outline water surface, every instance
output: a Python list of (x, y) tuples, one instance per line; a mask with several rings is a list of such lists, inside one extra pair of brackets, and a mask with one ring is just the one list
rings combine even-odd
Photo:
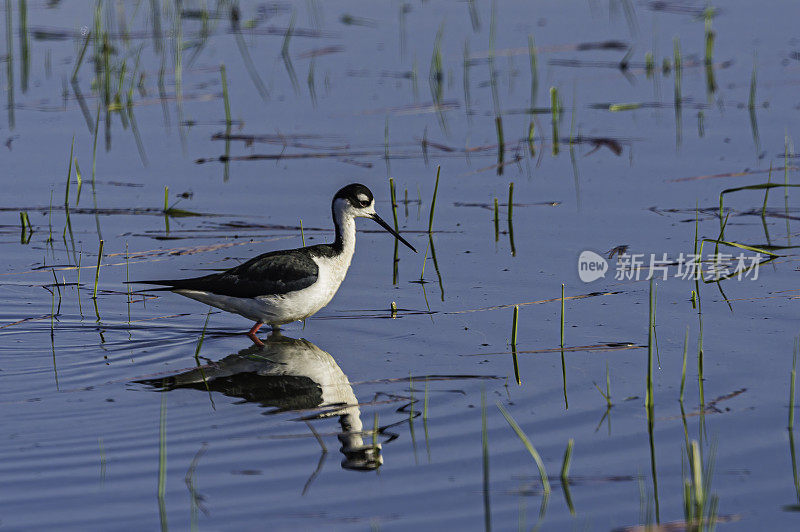
[[(0, 336), (0, 407), (6, 426), (0, 445), (0, 523), (11, 529), (163, 528), (234, 529), (248, 528), (364, 530), (520, 528), (608, 530), (656, 523), (685, 526), (684, 499), (692, 440), (712, 471), (706, 513), (715, 497), (719, 528), (742, 530), (791, 528), (799, 502), (789, 418), (790, 375), (797, 328), (797, 193), (790, 187), (761, 189), (726, 193), (721, 221), (719, 195), (726, 189), (765, 183), (798, 183), (792, 144), (800, 78), (793, 2), (728, 2), (704, 16), (705, 4), (680, 2), (450, 3), (289, 2), (239, 5), (234, 15), (229, 2), (28, 3), (5, 3), (3, 159), (5, 189), (0, 202)], [(342, 185), (361, 181), (375, 192), (381, 217), (393, 221), (389, 177), (396, 187), (398, 226), (421, 253), (399, 248), (395, 272), (394, 241), (368, 220), (360, 220), (357, 252), (346, 281), (329, 307), (258, 349), (242, 334), (252, 324), (169, 293), (128, 293), (124, 280), (188, 276), (234, 265), (258, 253), (332, 239), (329, 200)], [(585, 284), (578, 277), (577, 258), (584, 249), (603, 255), (619, 245), (647, 258), (694, 253), (696, 219), (698, 238), (722, 239), (780, 255), (747, 279), (705, 284), (675, 277), (676, 263), (657, 284), (652, 417), (645, 408), (650, 284), (644, 279), (616, 279), (616, 256), (604, 278)], [(546, 497), (536, 463), (496, 406), (509, 411), (540, 455), (553, 491)], [(517, 385), (510, 347), (513, 305), (519, 305)], [(566, 483), (560, 474), (568, 440), (575, 441)], [(441, 169), (430, 239), (427, 233), (438, 165)], [(74, 142), (68, 210), (64, 206), (72, 137)], [(563, 356), (560, 331), (562, 283), (566, 296)], [(684, 341), (688, 336), (684, 397), (680, 399)], [(95, 300), (93, 294), (100, 239), (104, 245)], [(561, 110), (553, 129), (551, 86)], [(509, 183), (514, 182), (512, 224), (508, 222)], [(680, 49), (680, 83), (676, 86), (675, 45)], [(722, 245), (719, 252), (737, 254), (744, 249)], [(21, 228), (20, 212), (27, 213), (31, 228)], [(607, 372), (612, 406), (604, 399)], [(715, 40), (706, 56), (708, 30)]]

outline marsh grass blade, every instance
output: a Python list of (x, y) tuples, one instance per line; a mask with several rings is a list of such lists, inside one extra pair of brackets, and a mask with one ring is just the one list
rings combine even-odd
[(511, 415), (498, 401), (496, 406), (533, 458), (537, 466), (545, 495), (549, 495), (551, 491), (551, 487), (548, 478), (545, 467), (540, 455), (524, 432)]
[(89, 43), (92, 36), (92, 32), (88, 31), (84, 39), (84, 41), (75, 63), (71, 77), (71, 81), (74, 83), (77, 82), (77, 77), (85, 55)]
[(551, 105), (551, 111), (552, 133), (553, 140), (552, 143), (552, 152), (553, 156), (557, 156), (560, 150), (559, 147), (559, 127), (560, 112), (561, 112), (557, 87), (550, 87)]
[(655, 71), (655, 63), (654, 56), (652, 52), (649, 51), (645, 53), (645, 67), (646, 77), (650, 80), (653, 76)]
[(564, 294), (565, 290), (565, 286), (562, 282), (561, 287), (561, 297), (560, 327), (560, 345), (563, 350), (565, 344), (564, 340), (564, 336), (565, 326), (564, 327), (565, 319), (565, 298)]
[(512, 223), (513, 211), (513, 201), (514, 183), (510, 181), (509, 185), (508, 204), (508, 221), (510, 225)]
[(610, 388), (610, 371), (608, 361), (606, 361), (605, 381), (605, 391), (602, 390), (596, 382), (593, 382), (594, 386), (606, 401), (607, 407), (609, 410), (613, 405), (611, 401)]
[(396, 189), (395, 184), (393, 178), (389, 177), (390, 191), (390, 197), (392, 205), (392, 210), (394, 226), (395, 231), (399, 232), (399, 227), (397, 211), (398, 203), (397, 204)]
[(226, 125), (230, 126), (231, 122), (230, 103), (229, 104), (228, 87), (226, 73), (226, 69), (223, 63), (220, 67), (220, 72), (222, 89), (224, 108)]
[(710, 101), (714, 93), (716, 92), (717, 86), (714, 75), (713, 60), (713, 52), (715, 37), (716, 35), (712, 28), (712, 24), (713, 10), (708, 7), (705, 11), (705, 57), (704, 61), (705, 65), (706, 83), (706, 87), (709, 99)]
[(676, 131), (676, 147), (681, 145), (682, 131), (682, 61), (679, 37), (675, 36), (674, 41), (673, 53), (674, 55), (674, 100)]
[(537, 51), (536, 49), (533, 35), (528, 35), (528, 46), (529, 60), (531, 75), (531, 81), (530, 108), (532, 111), (535, 107), (538, 90), (538, 78), (537, 55)]
[(128, 318), (130, 323), (130, 311), (131, 295), (131, 291), (129, 271), (129, 256), (128, 243), (126, 240), (125, 247), (125, 257), (126, 279), (126, 290), (128, 309)]
[[(166, 417), (167, 411), (166, 396), (166, 392), (162, 392), (161, 404), (159, 420), (159, 444), (158, 467), (158, 476), (157, 495), (159, 507), (160, 522), (162, 531), (168, 530), (167, 517), (165, 501), (166, 465), (167, 458), (166, 439)], [(161, 385), (166, 387), (166, 381)]]
[(497, 175), (502, 175), (504, 168), (504, 154), (505, 150), (503, 125), (502, 120), (502, 116), (498, 115), (495, 118), (495, 126), (497, 138)]
[(569, 479), (569, 473), (571, 462), (574, 442), (574, 438), (570, 438), (566, 447), (562, 463), (562, 466), (560, 474), (560, 480), (565, 499), (571, 515), (575, 515), (576, 514), (569, 487), (570, 482)]
[(474, 33), (480, 31), (480, 21), (477, 9), (475, 0), (468, 0), (468, 6), (472, 28)]
[(74, 134), (73, 134), (71, 143), (70, 154), (68, 162), (68, 171), (66, 183), (65, 196), (65, 200), (64, 202), (65, 208), (68, 208), (69, 202), (69, 198), (70, 186), (72, 171), (73, 162), (74, 142)]
[(471, 99), (470, 92), (470, 77), (469, 73), (470, 69), (470, 59), (469, 42), (467, 38), (464, 43), (463, 52), (463, 87), (465, 107), (465, 112), (468, 120), (470, 120), (471, 114), (471, 110), (470, 103)]
[[(262, 100), (267, 101), (269, 98), (269, 92), (258, 73), (257, 69), (249, 52), (238, 22), (239, 12), (238, 6), (232, 5), (230, 12), (230, 16), (232, 23), (235, 40), (240, 53), (242, 57), (247, 71)], [(153, 10), (158, 11), (155, 0), (150, 0), (153, 4)], [(284, 41), (284, 46), (287, 46), (287, 40), (288, 36), (288, 31)], [(153, 20), (158, 20), (156, 15)]]
[(750, 88), (749, 91), (748, 108), (752, 110), (756, 108), (757, 77), (757, 56), (754, 52), (753, 64), (753, 68), (751, 74)]
[(15, 116), (14, 111), (15, 107), (14, 92), (14, 62), (13, 41), (12, 4), (12, 0), (5, 0), (6, 44), (6, 78), (7, 100), (8, 123), (9, 129), (13, 131), (15, 127)]
[(499, 242), (499, 209), (498, 200), (495, 196), (493, 204), (493, 213), (495, 238), (495, 242)]
[(648, 340), (646, 386), (646, 398), (645, 402), (648, 414), (648, 418), (651, 417), (654, 404), (653, 375), (653, 355), (655, 348), (655, 317), (656, 295), (656, 286), (654, 279), (650, 278), (649, 307)]
[(527, 140), (526, 138), (529, 154), (532, 159), (536, 154), (536, 150), (534, 145), (535, 135), (535, 121), (531, 117), (528, 127), (527, 136)]
[(512, 329), (511, 342), (513, 365), (516, 383), (521, 386), (521, 379), (519, 369), (517, 351), (517, 336), (519, 307), (514, 305), (513, 315)]
[(431, 204), (429, 216), (428, 233), (432, 233), (433, 220), (438, 190), (441, 166), (437, 166), (437, 171), (434, 190)]
[(800, 338), (796, 338), (793, 351), (792, 369), (790, 375), (789, 409), (788, 427), (789, 431), (793, 431), (795, 414), (795, 394), (796, 372), (798, 353), (800, 349)]
[[(384, 158), (387, 172), (387, 176), (391, 174), (390, 159), (389, 134), (389, 118), (388, 114), (385, 118), (384, 137)], [(423, 145), (424, 147), (428, 144), (424, 141)]]
[(79, 204), (80, 197), (82, 186), (82, 175), (80, 171), (80, 168), (78, 164), (77, 157), (74, 160), (75, 171), (77, 183), (76, 197), (75, 206), (77, 207)]
[(487, 420), (486, 399), (485, 388), (481, 388), (481, 430), (482, 452), (482, 468), (483, 490), (484, 512), (484, 523), (486, 532), (490, 532), (492, 527), (491, 510), (491, 498), (489, 480), (489, 445)]
[(561, 289), (561, 302), (560, 325), (560, 341), (561, 351), (562, 383), (565, 406), (565, 410), (569, 408), (568, 403), (567, 389), (566, 372), (566, 361), (564, 347), (564, 332), (565, 310), (565, 298), (564, 294), (565, 286), (562, 282)]
[(100, 267), (101, 269), (101, 263), (103, 255), (104, 244), (104, 240), (100, 240), (99, 247), (97, 264), (96, 267), (94, 283), (92, 299), (97, 300), (97, 293), (99, 277)]
[[(761, 213), (762, 221), (765, 217), (770, 187), (765, 188), (764, 197)], [(771, 162), (768, 173), (767, 185), (771, 183), (771, 178), (773, 167)]]
[(709, 458), (704, 466), (700, 445), (693, 439), (688, 450), (689, 462), (689, 479), (684, 478), (684, 515), (686, 523), (690, 530), (707, 531), (713, 531), (717, 520), (718, 496), (711, 493), (711, 482), (716, 452), (716, 443), (712, 444)]
[(574, 439), (570, 438), (566, 447), (562, 463), (562, 467), (560, 472), (560, 476), (562, 483), (569, 484), (568, 479), (569, 471), (571, 464), (572, 455), (574, 443)]
[(687, 325), (685, 337), (683, 353), (682, 366), (679, 401), (682, 405), (684, 396), (686, 370), (687, 361), (688, 345), (689, 327)]

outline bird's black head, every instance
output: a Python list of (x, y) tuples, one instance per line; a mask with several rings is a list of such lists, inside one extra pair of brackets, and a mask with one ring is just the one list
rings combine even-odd
[(339, 226), (341, 221), (347, 218), (363, 217), (372, 219), (401, 242), (416, 252), (415, 248), (402, 237), (377, 214), (375, 210), (375, 206), (374, 197), (371, 191), (365, 185), (354, 183), (341, 188), (334, 196), (332, 206), (333, 217), (336, 223), (337, 237), (337, 243), (340, 239)]
[(363, 209), (369, 207), (373, 201), (373, 195), (369, 188), (364, 185), (357, 183), (353, 183), (342, 188), (334, 195), (334, 202), (338, 199), (346, 199), (355, 209)]

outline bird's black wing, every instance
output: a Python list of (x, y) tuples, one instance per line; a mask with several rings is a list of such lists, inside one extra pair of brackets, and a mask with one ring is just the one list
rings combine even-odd
[(319, 270), (317, 264), (305, 249), (272, 252), (260, 255), (238, 266), (222, 272), (189, 279), (139, 281), (143, 283), (161, 285), (174, 289), (200, 290), (232, 297), (253, 297), (271, 294), (283, 294), (305, 288), (317, 281)]

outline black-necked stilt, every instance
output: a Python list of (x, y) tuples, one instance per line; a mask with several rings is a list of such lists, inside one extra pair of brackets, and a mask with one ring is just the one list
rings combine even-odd
[(333, 243), (287, 250), (275, 251), (260, 255), (238, 266), (222, 272), (189, 279), (137, 281), (143, 283), (167, 286), (159, 290), (169, 290), (226, 311), (241, 315), (256, 322), (248, 334), (256, 343), (260, 343), (255, 334), (264, 323), (275, 327), (306, 318), (314, 314), (330, 302), (344, 279), (354, 253), (356, 236), (355, 217), (371, 218), (416, 253), (416, 249), (379, 217), (374, 208), (374, 196), (366, 186), (355, 183), (344, 187), (335, 194), (332, 201), (332, 212), (335, 229), (335, 239)]

